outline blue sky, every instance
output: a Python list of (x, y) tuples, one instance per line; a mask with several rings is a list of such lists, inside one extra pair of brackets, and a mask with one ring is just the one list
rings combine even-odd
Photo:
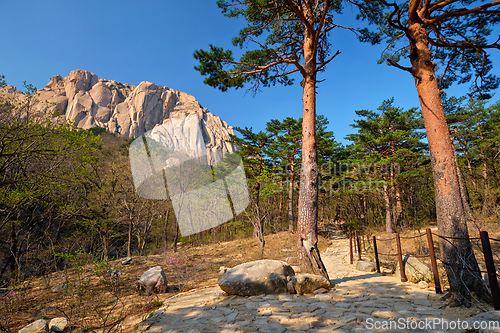
[[(231, 48), (231, 40), (244, 25), (244, 21), (223, 17), (215, 1), (205, 0), (135, 0), (93, 0), (79, 1), (57, 0), (7, 1), (0, 1), (0, 73), (6, 76), (6, 83), (21, 87), (24, 80), (42, 89), (54, 75), (65, 76), (75, 69), (89, 70), (101, 78), (137, 85), (142, 81), (148, 81), (192, 94), (205, 107), (232, 126), (251, 127), (256, 131), (264, 129), (266, 122), (272, 119), (282, 119), (288, 116), (299, 118), (302, 113), (302, 95), (299, 76), (294, 86), (264, 88), (255, 97), (244, 89), (222, 92), (203, 84), (203, 78), (194, 68), (197, 64), (192, 55), (196, 49), (207, 49), (209, 44)], [(407, 108), (419, 105), (413, 79), (410, 74), (384, 64), (376, 64), (385, 45), (374, 46), (359, 43), (353, 33), (340, 30), (332, 33), (332, 46), (342, 52), (319, 78), (326, 80), (318, 85), (317, 112), (326, 116), (330, 120), (329, 130), (333, 131), (338, 142), (349, 143), (342, 138), (355, 131), (349, 126), (356, 117), (354, 110), (367, 109), (375, 110), (385, 99), (395, 97), (395, 105)], [(345, 15), (339, 18), (341, 24), (360, 26), (350, 8), (346, 8)], [(447, 91), (451, 95), (464, 95), (467, 91), (467, 86), (458, 86)], [(495, 55), (494, 64), (498, 63), (499, 57)]]

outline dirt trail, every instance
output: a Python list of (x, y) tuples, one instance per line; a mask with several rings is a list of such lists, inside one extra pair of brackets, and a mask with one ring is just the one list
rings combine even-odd
[[(278, 333), (293, 332), (309, 332), (313, 333), (334, 332), (399, 332), (403, 331), (420, 332), (429, 332), (430, 322), (434, 332), (453, 331), (447, 330), (445, 321), (454, 321), (471, 316), (474, 312), (468, 309), (441, 310), (442, 303), (432, 288), (421, 289), (414, 283), (401, 283), (399, 279), (381, 274), (358, 271), (344, 259), (349, 255), (349, 240), (341, 232), (336, 232), (331, 235), (331, 244), (322, 257), (334, 287), (326, 293), (305, 295), (267, 295), (250, 297), (228, 296), (217, 286), (200, 289), (177, 295), (167, 300), (164, 307), (156, 311), (152, 317), (141, 323), (133, 331), (144, 332), (188, 332), (192, 333), (203, 332), (274, 332)], [(396, 330), (384, 329), (390, 325)]]

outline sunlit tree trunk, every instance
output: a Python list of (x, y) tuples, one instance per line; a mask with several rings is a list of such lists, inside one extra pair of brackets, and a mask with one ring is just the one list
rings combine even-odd
[(386, 232), (389, 234), (394, 232), (392, 226), (391, 209), (391, 205), (389, 193), (389, 188), (387, 184), (383, 184), (383, 193), (385, 206), (386, 218)]
[(447, 263), (445, 266), (451, 289), (456, 304), (464, 304), (466, 300), (470, 300), (470, 292), (473, 291), (482, 296), (486, 295), (480, 276), (479, 268), (470, 243), (464, 207), (467, 203), (462, 201), (457, 165), (451, 136), (449, 132), (441, 101), (440, 94), (428, 44), (428, 36), (426, 30), (421, 26), (418, 16), (410, 13), (410, 22), (407, 34), (410, 41), (410, 58), (412, 66), (412, 70), (421, 105), (427, 135), (432, 165), (435, 190), (437, 221), (439, 233), (446, 237), (452, 237), (446, 241), (440, 240), (440, 247), (443, 261)]
[(288, 192), (288, 218), (289, 226), (288, 231), (289, 233), (293, 233), (294, 229), (293, 206), (293, 190), (295, 179), (295, 174), (294, 165), (290, 163), (290, 180)]
[[(304, 78), (303, 83), (303, 117), (302, 140), (302, 159), (299, 194), (298, 209), (297, 238), (298, 259), (303, 272), (311, 272), (318, 275), (322, 275), (328, 279), (328, 274), (320, 256), (317, 246), (318, 239), (317, 234), (318, 177), (317, 151), (315, 130), (316, 112), (316, 56), (314, 48), (314, 42), (312, 33), (307, 29), (305, 29), (304, 44), (304, 68), (307, 74)], [(306, 11), (306, 18), (312, 15)]]

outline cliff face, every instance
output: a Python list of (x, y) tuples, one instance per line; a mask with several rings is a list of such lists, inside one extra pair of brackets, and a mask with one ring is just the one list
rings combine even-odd
[[(232, 128), (219, 118), (200, 105), (192, 95), (166, 87), (162, 87), (146, 81), (141, 82), (137, 87), (112, 80), (99, 79), (94, 73), (82, 70), (75, 70), (63, 78), (59, 75), (52, 77), (46, 87), (38, 91), (40, 102), (51, 102), (36, 105), (39, 111), (48, 112), (56, 110), (67, 121), (74, 122), (78, 128), (87, 129), (94, 127), (106, 128), (109, 132), (131, 138), (135, 138), (142, 135), (156, 127), (177, 118), (182, 118), (192, 115), (197, 117), (207, 149), (208, 155), (216, 156), (223, 152), (234, 152), (234, 146), (227, 142), (233, 132)], [(9, 96), (17, 95), (22, 97), (20, 92), (10, 85), (0, 89), (0, 95)]]

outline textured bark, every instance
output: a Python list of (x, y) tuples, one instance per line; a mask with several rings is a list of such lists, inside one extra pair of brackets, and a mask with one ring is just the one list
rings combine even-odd
[(460, 186), (458, 171), (452, 140), (446, 121), (440, 97), (440, 93), (428, 44), (428, 36), (426, 31), (421, 25), (417, 16), (410, 13), (410, 22), (408, 32), (408, 37), (410, 41), (410, 58), (412, 66), (412, 70), (421, 105), (428, 140), (434, 179), (437, 220), (439, 233), (446, 237), (450, 237), (447, 242), (440, 239), (441, 258), (446, 264), (445, 266), (455, 304), (467, 304), (471, 297), (471, 290), (481, 297), (486, 298), (486, 293), (480, 279), (480, 272), (470, 243), (464, 208)]
[(392, 226), (391, 209), (391, 205), (389, 193), (389, 189), (387, 184), (383, 184), (383, 192), (385, 205), (386, 219), (386, 231), (389, 235), (390, 234), (394, 232)]
[[(283, 209), (283, 196), (284, 198), (283, 192), (285, 191), (281, 190), (280, 192), (279, 203), (279, 221), (281, 221), (283, 217), (282, 211)], [(283, 186), (283, 181), (280, 181), (280, 188), (284, 187)]]
[(403, 216), (402, 211), (403, 213), (402, 203), (402, 199), (400, 185), (397, 183), (394, 184), (395, 198), (395, 202), (396, 200), (395, 207), (395, 211), (394, 220), (397, 225), (401, 227), (403, 227)]
[(289, 230), (288, 228), (289, 233), (293, 233), (294, 232), (294, 228), (293, 207), (293, 188), (295, 180), (295, 174), (293, 165), (290, 166), (291, 170), (290, 179), (288, 197), (288, 214)]
[(176, 228), (176, 230), (173, 242), (173, 248), (174, 252), (177, 252), (177, 245), (179, 237), (179, 228), (177, 223)]
[[(259, 209), (260, 199), (260, 183), (258, 182), (257, 181), (255, 193), (256, 191), (255, 198), (255, 204), (257, 208), (258, 209)], [(259, 238), (259, 232), (258, 228), (255, 223), (251, 222), (254, 226), (253, 237), (258, 238)]]
[[(317, 152), (315, 128), (316, 114), (316, 52), (312, 33), (307, 29), (305, 29), (304, 44), (304, 68), (307, 74), (304, 78), (303, 83), (303, 116), (302, 139), (302, 159), (299, 194), (298, 209), (297, 238), (297, 249), (299, 262), (302, 272), (307, 273), (312, 273), (323, 276), (329, 279), (326, 269), (320, 257), (317, 245), (317, 222), (318, 190), (318, 175)], [(305, 18), (312, 20), (312, 16), (309, 11), (308, 6), (304, 6), (305, 13)]]

